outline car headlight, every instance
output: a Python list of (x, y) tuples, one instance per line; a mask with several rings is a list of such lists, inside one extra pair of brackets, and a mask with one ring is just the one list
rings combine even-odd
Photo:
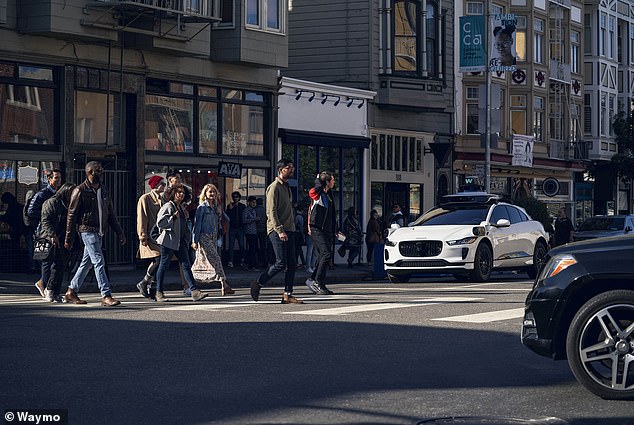
[(569, 254), (560, 254), (551, 258), (543, 269), (541, 274), (540, 279), (544, 279), (552, 277), (556, 275), (564, 270), (569, 267), (577, 263), (577, 261), (573, 255)]
[(447, 244), (451, 246), (458, 245), (472, 244), (478, 240), (478, 237), (474, 236), (468, 236), (470, 237), (466, 237), (459, 240), (454, 240), (446, 241)]
[(385, 241), (385, 246), (393, 247), (396, 246), (396, 242), (394, 242), (386, 238)]

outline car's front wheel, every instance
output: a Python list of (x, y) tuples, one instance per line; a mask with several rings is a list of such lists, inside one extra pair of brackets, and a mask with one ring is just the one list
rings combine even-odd
[(406, 283), (410, 280), (410, 276), (408, 275), (395, 275), (388, 273), (387, 276), (390, 282), (393, 283)]
[(595, 296), (582, 306), (571, 322), (566, 341), (566, 346), (569, 365), (578, 381), (591, 392), (605, 399), (634, 399), (634, 291), (624, 290), (613, 290)]
[(484, 282), (488, 280), (490, 276), (492, 270), (493, 262), (493, 257), (492, 252), (489, 246), (483, 243), (481, 243), (478, 247), (475, 254), (474, 261), (474, 268), (471, 275), (472, 279), (477, 282)]
[(526, 271), (530, 279), (535, 279), (544, 264), (548, 249), (545, 243), (541, 241), (538, 241), (535, 246), (533, 256), (533, 265)]

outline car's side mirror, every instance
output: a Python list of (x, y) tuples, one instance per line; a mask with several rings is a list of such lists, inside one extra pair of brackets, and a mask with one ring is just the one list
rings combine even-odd
[(507, 219), (499, 219), (495, 225), (495, 227), (509, 227), (511, 224), (509, 220)]

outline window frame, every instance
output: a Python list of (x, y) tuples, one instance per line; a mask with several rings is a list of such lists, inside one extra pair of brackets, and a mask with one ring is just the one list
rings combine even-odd
[[(265, 31), (265, 32), (283, 35), (285, 34), (285, 29), (284, 25), (285, 21), (286, 5), (286, 0), (245, 0), (244, 17), (244, 24), (246, 29), (251, 30)], [(277, 3), (277, 12), (276, 17), (277, 23), (277, 27), (268, 25), (270, 21), (269, 8), (271, 3)], [(257, 22), (250, 22), (249, 8), (248, 5), (255, 3), (256, 5), (257, 17)]]
[[(440, 34), (444, 34), (445, 21), (439, 8), (439, 2), (430, 0), (426, 2), (427, 9), (423, 13), (421, 0), (392, 0), (391, 6), (393, 11), (391, 21), (392, 33), (390, 42), (392, 48), (391, 52), (392, 74), (399, 76), (416, 78), (441, 79), (440, 70), (444, 65), (445, 61), (443, 51)], [(405, 46), (405, 49), (399, 49), (399, 39), (407, 40), (413, 38), (415, 69), (396, 69), (399, 62), (399, 52), (411, 50), (411, 46)], [(402, 26), (398, 24), (396, 11), (400, 8), (398, 3), (403, 3), (402, 10), (407, 10), (410, 6), (415, 9), (414, 17), (411, 27), (411, 35), (405, 34), (397, 34), (396, 29)], [(430, 33), (428, 22), (428, 8), (433, 10), (433, 33)], [(423, 48), (426, 56), (427, 69), (423, 69)], [(423, 28), (427, 31), (423, 35)], [(432, 42), (432, 49), (428, 44)]]

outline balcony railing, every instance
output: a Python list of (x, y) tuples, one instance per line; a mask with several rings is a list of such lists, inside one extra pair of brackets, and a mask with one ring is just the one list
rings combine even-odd
[(549, 157), (552, 158), (567, 160), (588, 160), (591, 146), (591, 142), (581, 141), (568, 141), (551, 139), (549, 143)]

